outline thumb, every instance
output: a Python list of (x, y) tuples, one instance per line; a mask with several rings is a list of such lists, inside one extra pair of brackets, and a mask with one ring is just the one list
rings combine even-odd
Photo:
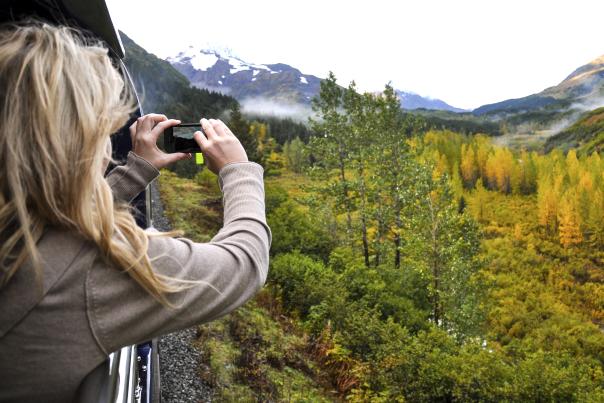
[(182, 153), (178, 152), (176, 153), (166, 154), (165, 158), (165, 162), (167, 166), (168, 165), (176, 162), (181, 160), (190, 159), (193, 155), (189, 153)]

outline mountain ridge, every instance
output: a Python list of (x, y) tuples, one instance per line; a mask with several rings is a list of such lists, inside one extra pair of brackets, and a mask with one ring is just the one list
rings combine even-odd
[(523, 97), (505, 100), (499, 102), (483, 105), (473, 110), (474, 115), (517, 113), (547, 108), (568, 108), (574, 103), (601, 98), (601, 102), (597, 102), (593, 107), (604, 106), (604, 55), (603, 55), (576, 69), (558, 84), (547, 88), (540, 92)]

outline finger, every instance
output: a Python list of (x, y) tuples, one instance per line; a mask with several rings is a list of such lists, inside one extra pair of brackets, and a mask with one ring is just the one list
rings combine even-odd
[(166, 120), (159, 123), (153, 128), (151, 132), (151, 136), (154, 141), (157, 141), (158, 137), (164, 132), (166, 128), (172, 127), (177, 125), (181, 123), (181, 121), (179, 120), (169, 119), (171, 120)]
[(194, 139), (198, 144), (203, 151), (206, 147), (207, 147), (209, 142), (205, 135), (200, 131), (196, 131), (194, 134)]
[(219, 120), (215, 120), (211, 119), (210, 121), (212, 124), (214, 129), (218, 135), (224, 136), (228, 135), (226, 126), (223, 122)]
[(235, 136), (234, 134), (229, 127), (225, 124), (225, 126), (224, 124), (225, 130), (228, 135), (232, 135)]
[(214, 129), (212, 124), (208, 120), (204, 118), (200, 122), (204, 133), (207, 139), (212, 139), (213, 137), (217, 137), (218, 135)]
[(134, 122), (129, 128), (132, 143), (133, 145), (136, 139), (137, 121), (134, 121)]
[(149, 114), (137, 119), (137, 127), (140, 133), (139, 134), (144, 136), (146, 134), (150, 132), (155, 125), (155, 122), (149, 116)]
[(158, 123), (167, 120), (167, 116), (160, 114), (147, 114), (141, 118), (142, 120), (141, 125), (141, 129), (143, 134), (147, 134), (150, 133), (154, 126)]
[(151, 113), (144, 116), (152, 120), (153, 122), (158, 123), (163, 121), (168, 120), (167, 116), (163, 114), (157, 114)]

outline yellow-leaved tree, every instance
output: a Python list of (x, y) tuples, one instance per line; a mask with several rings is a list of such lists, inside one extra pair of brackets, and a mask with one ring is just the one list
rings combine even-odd
[(486, 173), (490, 187), (506, 194), (511, 192), (511, 180), (514, 163), (514, 158), (512, 153), (508, 148), (498, 147), (493, 154), (488, 157), (486, 165)]
[(549, 176), (545, 176), (540, 179), (538, 183), (538, 213), (540, 225), (544, 227), (549, 234), (555, 234), (558, 228), (558, 206), (562, 181), (562, 177), (559, 175), (555, 177)]
[(583, 240), (583, 236), (580, 227), (580, 221), (576, 206), (576, 197), (573, 191), (567, 191), (560, 202), (558, 214), (558, 219), (559, 223), (558, 230), (560, 244), (565, 248), (580, 244)]
[(461, 153), (461, 157), (460, 170), (464, 185), (468, 189), (472, 189), (479, 173), (474, 150), (471, 145), (467, 144), (462, 144)]

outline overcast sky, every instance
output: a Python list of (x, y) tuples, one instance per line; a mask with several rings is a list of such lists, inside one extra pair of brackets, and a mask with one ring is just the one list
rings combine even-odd
[(391, 80), (395, 88), (441, 99), (456, 107), (471, 109), (484, 104), (531, 94), (558, 83), (576, 68), (604, 54), (604, 0), (473, 0), (341, 1), (335, 0), (275, 1), (111, 0), (106, 0), (116, 25), (144, 48), (162, 58), (176, 54), (190, 45), (198, 47), (228, 48), (235, 55), (248, 62), (267, 64), (282, 62), (299, 69), (304, 73), (324, 77), (332, 69), (343, 86), (354, 79), (362, 90), (375, 91)]

